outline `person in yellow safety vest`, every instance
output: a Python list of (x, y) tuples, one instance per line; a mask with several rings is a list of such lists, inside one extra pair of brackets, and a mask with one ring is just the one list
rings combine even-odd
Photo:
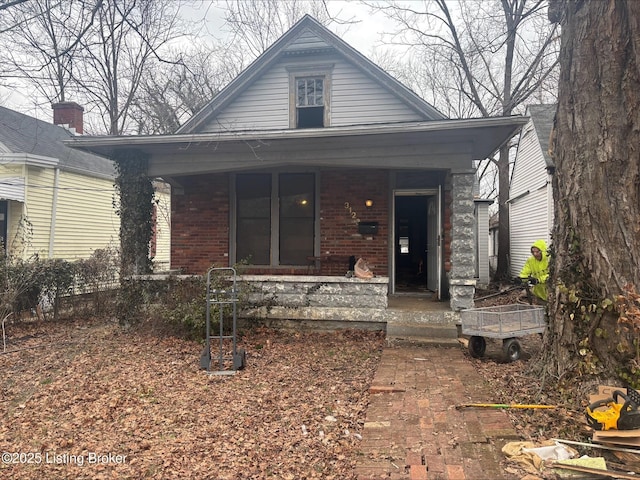
[(528, 258), (519, 275), (519, 277), (523, 283), (529, 281), (533, 286), (532, 291), (534, 295), (545, 302), (547, 301), (547, 287), (546, 283), (549, 276), (548, 267), (548, 261), (547, 246), (544, 240), (540, 239), (535, 241), (531, 247), (532, 256)]

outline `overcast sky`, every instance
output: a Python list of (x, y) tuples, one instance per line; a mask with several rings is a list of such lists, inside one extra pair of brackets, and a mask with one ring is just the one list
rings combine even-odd
[[(345, 41), (365, 55), (369, 55), (372, 47), (379, 42), (380, 33), (389, 28), (389, 21), (380, 13), (371, 13), (370, 9), (356, 0), (326, 0), (330, 14), (340, 19), (353, 21), (353, 25), (343, 26), (337, 26), (333, 25), (329, 27)], [(195, 15), (201, 18), (206, 15), (209, 34), (216, 36), (216, 32), (224, 29), (223, 11), (220, 6), (216, 6), (204, 0), (191, 9)]]
[[(373, 50), (380, 42), (380, 35), (389, 25), (381, 14), (372, 14), (369, 8), (354, 0), (327, 0), (327, 4), (331, 14), (341, 19), (349, 20), (354, 23), (347, 25), (330, 26), (330, 28), (344, 40), (363, 54), (370, 57)], [(52, 113), (48, 106), (36, 106), (33, 96), (33, 91), (28, 88), (8, 89), (0, 87), (0, 102), (4, 106), (29, 115), (48, 121), (52, 121)], [(185, 15), (192, 15), (199, 20), (206, 17), (206, 27), (205, 34), (209, 34), (213, 37), (219, 37), (224, 30), (223, 10), (208, 0), (204, 0), (194, 7), (185, 10)]]

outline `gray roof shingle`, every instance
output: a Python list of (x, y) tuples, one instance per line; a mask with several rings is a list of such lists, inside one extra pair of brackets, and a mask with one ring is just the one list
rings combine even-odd
[(105, 177), (113, 177), (115, 172), (113, 162), (106, 158), (71, 148), (63, 144), (63, 140), (67, 140), (73, 136), (69, 131), (62, 127), (54, 125), (0, 106), (0, 152), (21, 154), (22, 153), (58, 159), (60, 169)]
[(554, 167), (554, 163), (549, 153), (549, 147), (550, 137), (554, 122), (557, 105), (555, 104), (540, 104), (536, 105), (530, 105), (527, 107), (530, 118), (535, 128), (547, 167)]

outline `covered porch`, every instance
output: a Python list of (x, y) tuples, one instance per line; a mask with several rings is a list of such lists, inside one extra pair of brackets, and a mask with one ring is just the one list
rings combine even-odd
[[(316, 293), (340, 290), (343, 294), (356, 286), (355, 279), (345, 278), (346, 265), (329, 266), (325, 261), (333, 256), (364, 256), (373, 266), (376, 277), (359, 290), (374, 292), (364, 303), (334, 304), (338, 297), (328, 292), (324, 303), (286, 306), (284, 291), (279, 291), (269, 312), (255, 311), (265, 322), (277, 319), (301, 322), (320, 320), (386, 325), (400, 311), (392, 298), (399, 293), (413, 293), (433, 301), (422, 306), (442, 313), (443, 322), (455, 324), (455, 311), (472, 306), (475, 285), (476, 255), (473, 187), (476, 178), (472, 160), (488, 157), (511, 137), (527, 119), (520, 117), (469, 119), (287, 130), (226, 132), (127, 137), (74, 137), (68, 144), (125, 162), (134, 151), (147, 161), (147, 177), (163, 179), (172, 185), (172, 247), (171, 268), (189, 274), (203, 274), (211, 265), (232, 266), (244, 259), (242, 252), (248, 251), (246, 228), (254, 219), (241, 212), (243, 203), (251, 192), (251, 181), (270, 175), (272, 180), (263, 183), (268, 202), (261, 235), (267, 246), (259, 262), (250, 262), (248, 273), (256, 277), (252, 280), (275, 289), (294, 288), (318, 289)], [(288, 235), (298, 233), (294, 227), (283, 231), (283, 212), (279, 210), (284, 184), (296, 186), (295, 179), (304, 177), (310, 195), (299, 202), (313, 209), (307, 250), (285, 252), (296, 255), (296, 261), (283, 261), (282, 248), (299, 248)], [(411, 248), (412, 236), (417, 237), (420, 247)], [(305, 302), (319, 299), (307, 295)]]
[(260, 306), (243, 309), (240, 313), (241, 323), (279, 327), (302, 328), (314, 330), (331, 330), (348, 328), (386, 331), (388, 341), (403, 340), (416, 340), (443, 343), (456, 342), (459, 313), (452, 310), (447, 302), (438, 301), (437, 294), (428, 291), (388, 294), (388, 277), (364, 279), (330, 276), (299, 275), (291, 276), (241, 275), (239, 280), (250, 289), (249, 303)]

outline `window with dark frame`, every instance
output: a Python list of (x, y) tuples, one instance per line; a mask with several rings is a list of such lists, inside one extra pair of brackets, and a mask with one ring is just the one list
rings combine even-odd
[[(244, 174), (236, 175), (236, 261), (246, 260), (252, 265), (268, 265), (307, 266), (307, 257), (314, 255), (315, 223), (315, 175), (311, 173), (281, 173), (277, 174)], [(277, 255), (273, 259), (272, 252), (274, 245), (278, 245)]]
[(237, 261), (246, 261), (255, 265), (269, 265), (271, 248), (271, 174), (243, 174), (236, 177), (236, 195), (237, 199), (236, 206), (237, 210), (236, 241), (237, 248), (236, 253)]
[(284, 265), (306, 265), (308, 256), (313, 256), (315, 215), (314, 201), (315, 193), (315, 185), (314, 174), (297, 174), (279, 174), (279, 264)]

